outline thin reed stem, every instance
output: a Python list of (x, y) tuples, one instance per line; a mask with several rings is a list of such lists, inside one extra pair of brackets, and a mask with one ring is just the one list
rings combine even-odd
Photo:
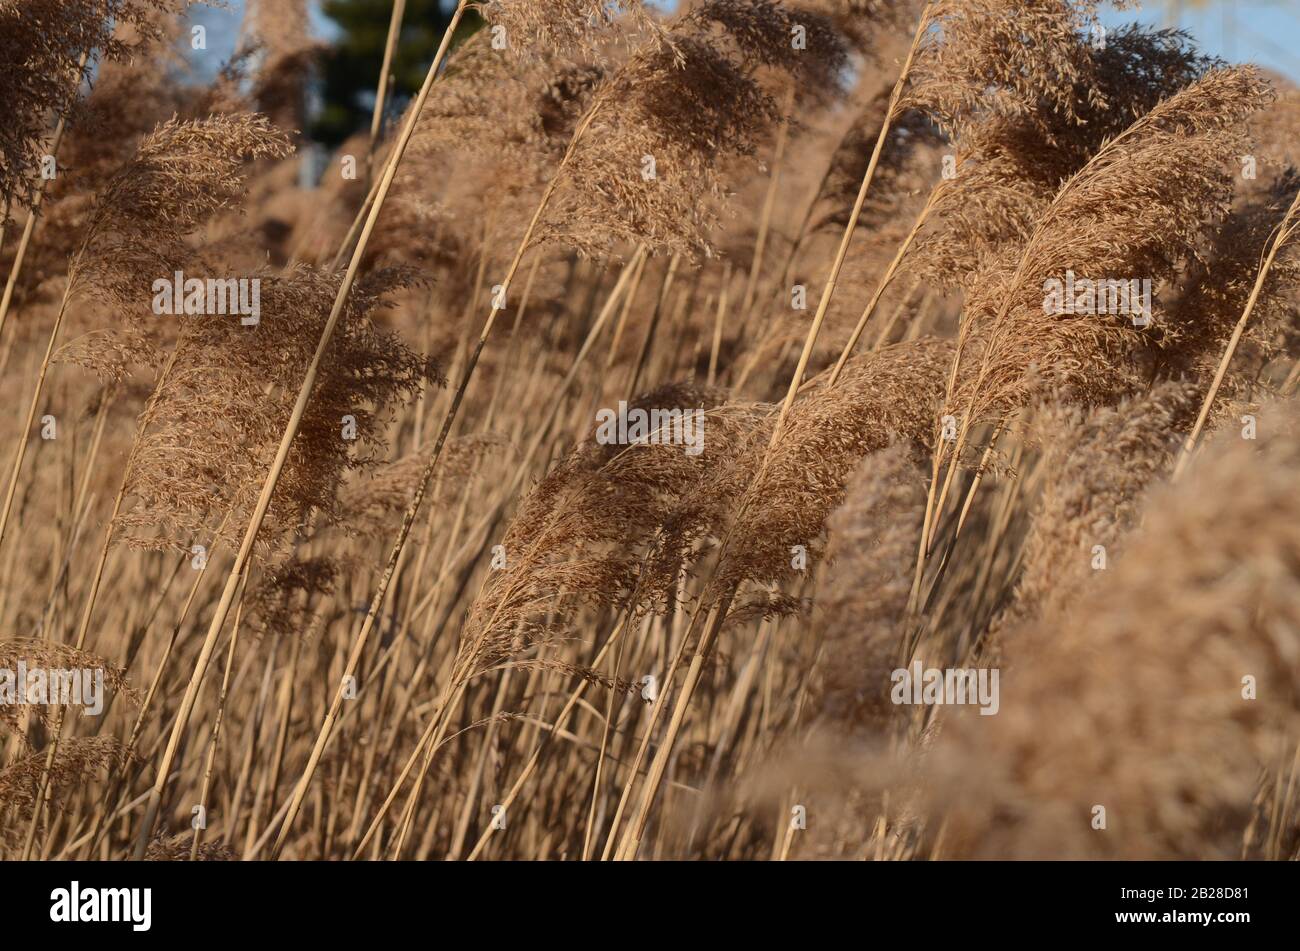
[(1284, 245), (1294, 237), (1300, 224), (1296, 217), (1300, 211), (1300, 194), (1298, 194), (1273, 232), (1266, 255), (1258, 270), (1250, 295), (1222, 355), (1208, 391), (1203, 401), (1194, 426), (1184, 442), (1171, 478), (1176, 481), (1182, 476), (1190, 460), (1213, 406), (1229, 366), (1261, 295), (1266, 281), (1280, 251)]

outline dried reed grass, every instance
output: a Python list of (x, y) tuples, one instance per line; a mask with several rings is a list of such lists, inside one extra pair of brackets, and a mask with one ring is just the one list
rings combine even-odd
[[(311, 56), (299, 3), (251, 5), (241, 52), (211, 83), (176, 84), (166, 40), (181, 28), (172, 4), (0, 0), (0, 91), (17, 112), (0, 139), (1, 263), (0, 400), (27, 413), (4, 424), (11, 462), (0, 541), (0, 664), (101, 667), (112, 690), (99, 718), (42, 707), (0, 707), (0, 857), (171, 860), (287, 859), (1296, 858), (1299, 847), (1295, 480), (1300, 331), (1295, 318), (1295, 89), (1200, 54), (1186, 34), (1131, 25), (1098, 34), (1094, 3), (698, 0), (669, 13), (637, 2), (487, 2), (480, 32), (452, 29), (399, 125), (383, 128), (392, 93), (381, 76), (372, 125), (341, 148), (367, 166), (307, 189), (278, 124), (299, 130)], [(261, 320), (151, 313), (152, 281), (179, 268), (260, 280)], [(1153, 280), (1154, 323), (1136, 328), (1120, 314), (1046, 315), (1043, 283), (1065, 275)], [(896, 669), (908, 664), (1001, 671), (999, 712), (892, 702)], [(599, 411), (700, 411), (703, 440), (610, 441)], [(42, 185), (31, 162), (57, 151), (60, 178)], [(399, 53), (405, 9), (394, 4), (387, 57)], [(189, 828), (194, 802), (208, 809), (208, 829)]]

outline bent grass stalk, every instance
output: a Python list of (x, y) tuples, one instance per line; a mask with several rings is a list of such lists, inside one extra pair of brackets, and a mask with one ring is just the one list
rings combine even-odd
[[(448, 411), (430, 461), (426, 466), (416, 493), (405, 513), (401, 531), (392, 551), (384, 574), (348, 658), (344, 680), (354, 673), (380, 610), (397, 562), (405, 548), (407, 539), (432, 476), (438, 457), (491, 326), (494, 310), (465, 369), (461, 384)], [(272, 854), (278, 856), (283, 847), (329, 738), (343, 701), (344, 684), (340, 683), (307, 763), (294, 791)], [(640, 265), (645, 248), (639, 248), (633, 260), (628, 262), (569, 372), (562, 389), (566, 389), (594, 340), (607, 321), (629, 279)], [(542, 428), (524, 460), (516, 471), (521, 479), (544, 432), (550, 428), (548, 424)], [(531, 235), (531, 231), (521, 243), (506, 284), (512, 277)], [(558, 397), (552, 403), (552, 421), (561, 401)], [(533, 225), (539, 220), (544, 205), (533, 218)]]
[[(189, 855), (190, 861), (196, 861), (206, 825), (206, 816), (219, 741), (225, 716), (226, 705), (239, 638), (243, 623), (244, 606), (241, 594), (233, 623), (215, 716), (209, 741), (205, 768), (198, 803), (202, 820), (194, 824), (192, 841)], [(244, 576), (244, 585), (247, 585), (247, 570)]]
[(1226, 373), (1259, 299), (1267, 278), (1282, 247), (1295, 236), (1300, 225), (1297, 215), (1300, 211), (1300, 193), (1289, 207), (1273, 233), (1267, 253), (1258, 270), (1256, 279), (1247, 302), (1221, 357), (1209, 389), (1205, 397), (1192, 430), (1187, 437), (1179, 455), (1172, 477), (1176, 481), (1181, 477), (1190, 460), (1212, 408)]
[(376, 196), (308, 369), (278, 449), (212, 619), (157, 773), (136, 843), (135, 859), (143, 859), (156, 822), (172, 761), (175, 757), (204, 673), (232, 605), (241, 574), (249, 560), (276, 485), (286, 463), (291, 444), (299, 429), (326, 351), (339, 321), (362, 261), (363, 255), (418, 119), (448, 51), (453, 33), (466, 9), (468, 0), (459, 0), (403, 130), (384, 169)]
[(37, 412), (44, 392), (44, 387), (74, 286), (73, 277), (81, 258), (80, 252), (76, 261), (69, 269), (69, 278), (54, 321), (51, 328), (47, 345), (32, 392), (21, 436), (18, 440), (7, 486), (3, 507), (0, 511), (0, 549), (3, 548), (23, 465)]
[(371, 182), (375, 148), (380, 138), (391, 70), (404, 16), (405, 0), (394, 0), (384, 50), (369, 133), (368, 147), (365, 165), (365, 181), (368, 192)]
[[(870, 318), (874, 313), (882, 297), (895, 278), (902, 262), (933, 207), (939, 192), (937, 186), (931, 193), (925, 205), (879, 281), (833, 368), (827, 383), (827, 387), (834, 387), (845, 365), (855, 349)], [(881, 334), (888, 334), (888, 326)]]
[[(907, 611), (914, 614), (918, 608), (926, 559), (935, 542), (934, 535), (971, 429), (971, 413), (964, 413), (949, 454), (946, 441), (942, 437), (942, 421), (936, 427), (935, 448), (932, 454), (932, 475), (927, 498), (926, 511)], [(1047, 237), (1042, 222), (1052, 220), (1054, 213), (1091, 171), (1104, 163), (1134, 135), (1145, 130), (1155, 122), (1159, 111), (1158, 107), (1129, 125), (1102, 146), (1083, 167), (1063, 183), (1039, 218), (1039, 223), (1026, 241), (1008, 286), (1013, 288), (1019, 285), (1033, 254)], [(971, 328), (971, 321), (963, 318), (960, 323), (944, 401), (944, 409), (951, 409), (959, 370)], [(987, 350), (979, 363), (972, 387), (972, 393), (978, 393), (991, 372)], [(996, 327), (1007, 319), (1012, 303), (1011, 294), (1007, 296), (990, 321)], [(939, 475), (944, 457), (951, 457), (939, 491)]]
[[(773, 429), (773, 433), (753, 481), (762, 481), (774, 448), (782, 436), (785, 422), (796, 398), (837, 284), (849, 247), (883, 151), (900, 98), (922, 40), (930, 26), (933, 4), (927, 3), (922, 11), (907, 55), (894, 86), (884, 120), (824, 287), (818, 307)], [(670, 757), (705, 660), (721, 627), (736, 591), (734, 583), (720, 600), (712, 622), (707, 626), (694, 654), (665, 735), (652, 762), (638, 812), (616, 857), (629, 860), (634, 858)], [(724, 554), (733, 534), (730, 530), (720, 546)], [(695, 628), (704, 612), (698, 608), (690, 626)], [(744, 516), (744, 503), (732, 527)]]
[(782, 172), (790, 121), (795, 95), (795, 88), (792, 83), (786, 96), (773, 153), (770, 178), (760, 217), (759, 228), (741, 307), (741, 313), (747, 317), (754, 303), (769, 232)]

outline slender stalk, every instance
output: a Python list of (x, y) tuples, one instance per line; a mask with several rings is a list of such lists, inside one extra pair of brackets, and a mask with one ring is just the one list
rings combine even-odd
[(927, 4), (918, 20), (918, 26), (897, 80), (892, 91), (884, 120), (829, 273), (824, 285), (820, 301), (775, 426), (770, 445), (775, 445), (779, 439), (786, 419), (797, 395), (836, 288), (854, 233), (878, 166), (904, 88), (923, 37), (929, 28), (933, 4)]
[(638, 352), (637, 358), (626, 391), (631, 396), (637, 396), (639, 384), (647, 363), (650, 350), (671, 288), (680, 262), (680, 255), (674, 254), (671, 259), (657, 299), (655, 308)]
[(782, 119), (778, 129), (771, 166), (771, 174), (762, 209), (754, 252), (742, 302), (741, 313), (747, 316), (754, 303), (759, 277), (764, 260), (767, 240), (776, 199), (778, 193), (796, 87), (791, 82), (782, 112)]
[(1193, 428), (1185, 440), (1172, 476), (1172, 480), (1178, 480), (1184, 472), (1199, 439), (1229, 366), (1260, 297), (1269, 273), (1283, 245), (1293, 237), (1300, 226), (1297, 215), (1300, 210), (1300, 195), (1297, 195), (1273, 233), (1266, 255), (1258, 271), (1256, 280), (1242, 313), (1226, 346)]
[(369, 135), (369, 145), (365, 166), (365, 181), (368, 192), (371, 181), (375, 147), (380, 138), (392, 65), (401, 31), (405, 5), (405, 0), (394, 0), (378, 82)]
[[(824, 287), (817, 311), (808, 333), (795, 371), (792, 376), (766, 451), (752, 483), (761, 483), (775, 447), (783, 434), (786, 421), (796, 398), (837, 284), (858, 221), (877, 168), (902, 93), (923, 38), (930, 27), (933, 4), (927, 3), (919, 18), (917, 28), (889, 100), (889, 106)], [(638, 814), (625, 836), (617, 857), (625, 859), (634, 858), (670, 757), (705, 660), (711, 649), (736, 593), (737, 585), (733, 583), (719, 600), (712, 623), (707, 626), (694, 654), (665, 735), (658, 749), (647, 779)], [(717, 565), (721, 564), (736, 526), (744, 518), (746, 506), (743, 502), (732, 526), (723, 541)], [(702, 606), (691, 623), (694, 628), (703, 613)]]
[[(361, 629), (358, 633), (349, 656), (344, 675), (320, 730), (307, 763), (295, 789), (273, 848), (273, 856), (278, 856), (283, 848), (329, 738), (343, 701), (345, 685), (354, 674), (382, 606), (398, 560), (401, 556), (452, 421), (468, 384), (468, 380), (484, 344), (489, 327), (485, 327), (447, 415), (430, 460), (425, 467), (419, 487), (405, 514), (402, 527)], [(624, 287), (639, 264), (644, 251), (643, 246), (625, 267), (600, 316), (575, 360), (564, 387), (569, 383), (596, 336), (607, 321)], [(525, 460), (516, 470), (520, 478), (527, 470), (527, 463), (545, 431), (550, 428), (542, 427)], [(562, 400), (558, 396), (552, 403), (552, 420)], [(527, 236), (521, 247), (527, 244)]]
[(930, 197), (894, 256), (863, 311), (849, 339), (846, 343), (832, 371), (827, 384), (828, 388), (835, 386), (844, 366), (852, 354), (870, 318), (874, 313), (883, 295), (892, 283), (905, 256), (933, 208), (938, 192), (937, 188), (931, 192)]
[(21, 471), (26, 455), (48, 372), (68, 307), (73, 284), (71, 273), (51, 330), (46, 349), (31, 396), (24, 426), (16, 447), (2, 510), (0, 510), (0, 547), (3, 546), (20, 478)]
[(459, 0), (406, 124), (386, 164), (375, 199), (301, 387), (283, 436), (212, 619), (156, 776), (136, 843), (135, 858), (142, 859), (152, 836), (170, 770), (195, 701), (202, 678), (234, 600), (240, 577), (250, 558), (277, 483), (286, 463), (291, 445), (300, 427), (326, 352), (342, 314), (369, 241), (419, 117), (448, 51), (452, 36), (466, 9), (468, 0)]
[[(242, 598), (234, 620), (210, 739), (208, 752), (198, 804), (202, 821), (194, 825), (190, 854), (190, 861), (196, 861), (206, 825), (206, 812), (226, 705), (242, 622), (243, 607)], [(247, 571), (244, 576), (244, 584), (247, 585)]]
[(717, 377), (717, 370), (723, 331), (727, 315), (729, 288), (731, 277), (731, 266), (729, 261), (724, 268), (724, 272), (718, 298), (707, 376), (707, 384), (713, 386)]

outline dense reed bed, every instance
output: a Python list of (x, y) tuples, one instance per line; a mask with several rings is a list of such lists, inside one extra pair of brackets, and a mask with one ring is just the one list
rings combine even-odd
[[(183, 0), (0, 0), (0, 273), (0, 439), (0, 858), (611, 860), (621, 859), (1300, 858), (1300, 323), (1297, 316), (1300, 98), (1284, 79), (1205, 56), (1179, 31), (1104, 27), (1086, 0), (689, 0), (668, 11), (633, 0), (462, 0), (418, 96), (397, 104), (379, 75), (374, 123), (331, 155), (319, 185), (303, 181), (305, 108), (316, 53), (302, 0), (249, 0), (239, 54), (208, 84), (183, 75)], [(100, 672), (103, 702), (30, 703), (3, 678), (19, 670)]]

